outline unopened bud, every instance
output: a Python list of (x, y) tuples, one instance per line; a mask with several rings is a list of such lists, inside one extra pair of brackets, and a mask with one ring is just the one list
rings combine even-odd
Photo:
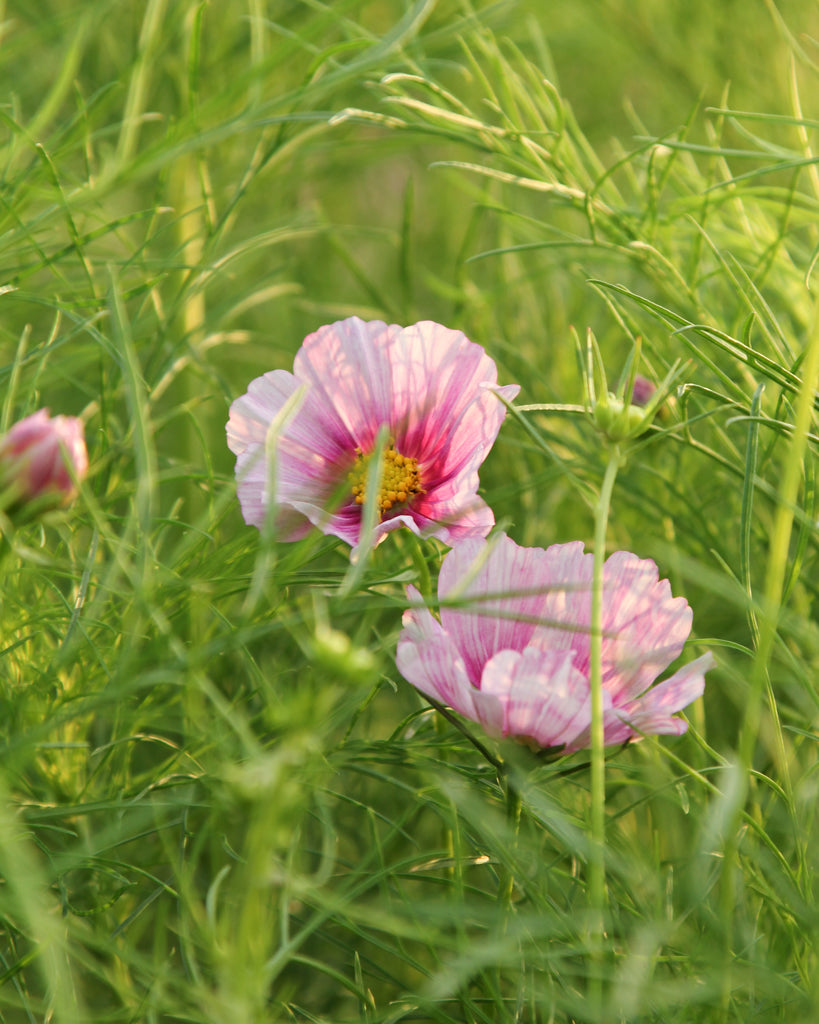
[(377, 660), (370, 650), (354, 645), (349, 636), (324, 624), (317, 625), (311, 648), (312, 659), (324, 669), (339, 677), (357, 682), (365, 681), (374, 676), (377, 671)]
[(51, 418), (47, 409), (42, 409), (16, 423), (0, 440), (0, 487), (6, 508), (22, 506), (32, 502), (42, 503), (43, 507), (66, 505), (76, 494), (76, 482), (84, 478), (89, 468), (82, 421), (75, 417), (59, 415)]
[(657, 389), (655, 384), (641, 374), (636, 374), (634, 378), (631, 399), (631, 405), (645, 407), (654, 395)]
[(633, 404), (626, 404), (610, 392), (604, 400), (597, 401), (591, 411), (596, 427), (614, 443), (635, 438), (646, 431), (651, 423), (652, 415), (647, 415), (645, 409)]

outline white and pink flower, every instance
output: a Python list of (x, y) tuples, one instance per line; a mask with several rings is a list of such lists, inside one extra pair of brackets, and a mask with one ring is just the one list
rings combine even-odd
[[(584, 749), (590, 742), (591, 706), (589, 670), (593, 555), (584, 552), (582, 541), (556, 545), (545, 549), (520, 547), (502, 533), (490, 539), (465, 539), (445, 556), (439, 578), (440, 621), (425, 607), (415, 587), (407, 588), (413, 606), (405, 612), (397, 652), (397, 666), (406, 679), (423, 693), (482, 725), (491, 736), (514, 736), (543, 748), (564, 747), (566, 751)], [(716, 664), (710, 652), (696, 659), (656, 686), (653, 682), (681, 653), (692, 626), (692, 612), (684, 598), (672, 598), (669, 581), (659, 579), (656, 564), (623, 551), (612, 554), (603, 565), (602, 676), (606, 746), (649, 734), (683, 734), (688, 723), (674, 714), (703, 694), (705, 672)]]
[(232, 403), (227, 428), (228, 445), (237, 457), (238, 494), (246, 523), (261, 527), (271, 513), (279, 540), (301, 539), (313, 526), (354, 546), (359, 545), (368, 466), (383, 427), (386, 433), (373, 543), (400, 526), (450, 544), (460, 539), (487, 535), (495, 520), (492, 511), (478, 495), (478, 471), (495, 440), (506, 411), (503, 399), (511, 401), (520, 389), (514, 385), (498, 387), (495, 362), (463, 333), (428, 321), (405, 327), (351, 317), (310, 333), (295, 358), (293, 372), (275, 369), (252, 381), (247, 393)]

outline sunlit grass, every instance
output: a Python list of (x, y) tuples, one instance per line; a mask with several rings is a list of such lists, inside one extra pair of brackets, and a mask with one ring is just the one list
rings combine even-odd
[[(790, 39), (766, 2), (742, 7), (737, 39), (724, 38), (725, 11), (679, 3), (652, 55), (642, 35), (663, 4), (555, 4), (551, 23), (540, 6), (410, 3), (54, 3), (4, 7), (0, 267), (0, 421), (4, 427), (41, 406), (84, 417), (92, 470), (73, 509), (11, 535), (2, 565), (0, 656), (3, 758), (0, 785), (0, 1011), (7, 1021), (677, 1021), (814, 1021), (817, 1015), (816, 786), (817, 697), (816, 306), (817, 227), (815, 13), (782, 5)], [(265, 369), (287, 368), (307, 331), (348, 314), (406, 322), (430, 318), (463, 330), (499, 363), (501, 381), (522, 384), (518, 405), (547, 407), (510, 415), (481, 473), (482, 493), (509, 534), (525, 545), (591, 539), (607, 452), (588, 415), (574, 338), (592, 326), (613, 383), (639, 337), (643, 373), (659, 382), (681, 358), (679, 385), (654, 427), (631, 448), (613, 492), (606, 545), (653, 559), (695, 612), (687, 660), (710, 648), (719, 661), (681, 739), (653, 739), (607, 754), (605, 945), (595, 957), (589, 894), (590, 780), (586, 754), (551, 761), (442, 718), (399, 677), (393, 660), (407, 584), (418, 580), (418, 553), (397, 533), (373, 552), (349, 590), (349, 548), (319, 534), (285, 545), (242, 523), (224, 431), (229, 402)], [(434, 581), (443, 552), (432, 541), (419, 548)], [(751, 73), (741, 41), (759, 38)]]

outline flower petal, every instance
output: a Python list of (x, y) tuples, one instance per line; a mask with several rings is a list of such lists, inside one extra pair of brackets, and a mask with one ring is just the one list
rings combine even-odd
[[(450, 638), (428, 610), (423, 606), (407, 609), (403, 614), (403, 630), (399, 639), (396, 656), (397, 666), (404, 678), (422, 692), (459, 712), (472, 720), (478, 720), (472, 696), (473, 689), (469, 682), (461, 656)], [(409, 600), (422, 606), (422, 600), (418, 591), (411, 586), (407, 588)]]
[[(420, 631), (421, 620), (407, 612), (399, 646), (412, 641), (416, 663), (424, 659), (420, 647), (429, 643), (435, 672), (428, 665), (423, 674), (426, 685), (464, 715), (481, 723), (489, 734), (526, 738), (544, 747), (561, 746), (569, 753), (589, 746), (591, 726), (589, 665), (592, 556), (584, 552), (581, 541), (547, 548), (521, 548), (500, 532), (489, 539), (461, 540), (445, 557), (439, 574), (440, 624), (426, 611), (425, 632)], [(603, 724), (605, 745), (618, 744), (648, 733), (683, 733), (688, 724), (675, 714), (704, 692), (704, 673), (715, 664), (710, 653), (687, 665), (659, 685), (651, 687), (654, 677), (678, 654), (690, 630), (691, 612), (684, 600), (672, 597), (668, 581), (659, 579), (655, 563), (621, 551), (604, 565), (603, 639)]]
[(379, 427), (383, 424), (392, 425), (396, 407), (393, 391), (394, 364), (400, 361), (402, 328), (378, 320), (366, 322), (355, 316), (324, 326), (306, 337), (294, 361), (294, 374), (300, 381), (309, 384), (319, 406), (332, 412), (333, 417), (352, 441), (351, 452), (358, 446), (366, 451), (373, 447)]
[(712, 654), (708, 652), (683, 667), (666, 680), (648, 690), (643, 696), (623, 706), (620, 711), (623, 718), (631, 727), (635, 735), (646, 734), (682, 734), (687, 728), (687, 722), (673, 715), (703, 695), (705, 683), (704, 673), (715, 666), (716, 662)]
[[(642, 697), (619, 707), (613, 705), (604, 715), (605, 742), (608, 747), (654, 734), (681, 735), (688, 729), (688, 723), (675, 714), (704, 693), (704, 673), (716, 665), (713, 655), (709, 652), (679, 669), (673, 676), (648, 690)], [(589, 746), (591, 734), (587, 731), (576, 738), (571, 749), (578, 750)]]
[(531, 642), (542, 649), (568, 649), (575, 652), (574, 666), (584, 672), (588, 663), (591, 614), (591, 592), (593, 572), (593, 555), (585, 552), (582, 542), (551, 545), (545, 552), (545, 567), (549, 575), (543, 585), (547, 587), (542, 613), (543, 624), (538, 626)]
[[(282, 539), (295, 539), (308, 529), (305, 520), (357, 547), (360, 540), (361, 509), (345, 491), (347, 477), (358, 455), (372, 452), (380, 427), (386, 426), (398, 452), (417, 461), (423, 492), (385, 514), (376, 531), (377, 538), (402, 525), (450, 544), (462, 537), (485, 535), (495, 522), (491, 510), (477, 495), (479, 467), (494, 442), (506, 411), (499, 394), (510, 400), (517, 392), (516, 386), (497, 387), (494, 360), (461, 333), (427, 321), (407, 328), (352, 317), (323, 327), (307, 336), (294, 361), (294, 374), (275, 370), (252, 382), (247, 393), (231, 405), (227, 442), (236, 455), (240, 499), (246, 522), (262, 526), (268, 505), (277, 505), (276, 522)], [(306, 388), (301, 406), (269, 440), (269, 426), (299, 387)], [(276, 481), (271, 485), (266, 445), (273, 448)]]
[(442, 498), (442, 491), (436, 488), (431, 495), (425, 494), (413, 501), (410, 514), (417, 528), (414, 532), (426, 536), (433, 536), (448, 546), (453, 546), (462, 539), (485, 537), (491, 530), (495, 521), (492, 509), (473, 491), (459, 487), (451, 497)]
[(476, 493), (479, 485), (478, 471), (494, 443), (507, 410), (490, 387), (500, 390), (509, 401), (520, 389), (514, 385), (497, 389), (495, 361), (461, 332), (427, 321), (405, 328), (396, 340), (393, 358), (393, 408), (391, 428), (398, 451), (417, 460), (425, 492), (411, 503), (410, 511), (422, 532), (450, 544), (463, 537), (486, 536), (495, 521), (491, 510)]
[(591, 707), (588, 680), (574, 668), (572, 651), (544, 651), (528, 646), (522, 653), (506, 650), (501, 651), (488, 661), (484, 669), (480, 693), (495, 696), (503, 708), (503, 735), (533, 740), (543, 748), (570, 744), (590, 723)]
[(82, 421), (77, 417), (61, 415), (51, 417), (46, 407), (14, 423), (0, 439), (0, 490), (6, 491), (6, 500), (14, 493), (14, 500), (24, 506), (27, 502), (39, 500), (43, 511), (47, 505), (65, 505), (75, 497), (77, 492), (75, 482), (84, 479), (88, 470), (88, 458)]
[[(458, 471), (468, 453), (488, 442), (493, 443), (506, 411), (503, 403), (485, 386), (497, 384), (497, 366), (481, 346), (472, 342), (461, 332), (430, 321), (424, 321), (402, 329), (392, 354), (393, 412), (392, 424), (397, 447), (405, 453), (436, 465), (436, 476), (444, 477)], [(507, 396), (512, 398), (519, 388), (508, 385)]]
[(497, 652), (505, 649), (522, 651), (536, 635), (538, 648), (545, 649), (544, 636), (552, 637), (552, 647), (570, 648), (574, 634), (572, 630), (549, 630), (539, 623), (548, 618), (571, 614), (565, 580), (583, 556), (581, 542), (554, 546), (547, 551), (537, 548), (523, 548), (500, 532), (488, 542), (478, 539), (461, 541), (444, 559), (439, 579), (439, 597), (451, 600), (463, 600), (465, 608), (443, 606), (440, 619), (463, 656), (470, 679), (475, 686), (480, 686), (483, 666)]
[(328, 409), (317, 404), (315, 394), (304, 392), (300, 405), (285, 423), (275, 438), (275, 495), (269, 495), (269, 459), (267, 454), (268, 434), (272, 423), (303, 385), (291, 373), (276, 369), (252, 381), (247, 393), (232, 403), (227, 428), (228, 445), (237, 456), (237, 488), (245, 522), (261, 527), (265, 520), (267, 506), (272, 503), (278, 506), (277, 525), (282, 540), (295, 540), (307, 533), (314, 516), (324, 516), (339, 477), (339, 466), (349, 466), (352, 460), (349, 436)]
[(679, 656), (691, 629), (693, 616), (690, 608), (684, 598), (673, 598), (668, 580), (659, 580), (657, 567), (652, 560), (642, 560), (630, 553), (621, 551), (613, 554), (606, 562), (604, 568), (603, 640), (603, 674), (604, 684), (615, 704), (621, 704), (646, 690), (661, 672)]

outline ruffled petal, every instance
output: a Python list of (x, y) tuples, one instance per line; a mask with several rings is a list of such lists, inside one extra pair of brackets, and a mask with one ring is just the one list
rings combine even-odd
[(488, 661), (484, 669), (480, 693), (495, 696), (503, 708), (503, 735), (534, 741), (543, 748), (569, 745), (589, 725), (591, 710), (588, 680), (574, 668), (572, 651), (544, 651), (530, 647), (521, 652), (502, 650)]
[(673, 598), (668, 580), (659, 580), (657, 567), (653, 561), (640, 559), (627, 551), (611, 555), (604, 567), (603, 632), (603, 681), (615, 704), (621, 704), (646, 690), (651, 684), (681, 653), (692, 626), (692, 611), (683, 597)]
[(582, 541), (551, 545), (544, 553), (544, 564), (548, 575), (542, 614), (542, 623), (535, 631), (531, 643), (544, 650), (571, 650), (575, 653), (574, 664), (581, 672), (587, 669), (590, 638), (591, 606), (591, 592), (593, 572), (593, 555), (586, 553)]
[(651, 688), (639, 698), (623, 706), (620, 711), (623, 720), (627, 722), (635, 735), (648, 734), (681, 734), (687, 730), (687, 723), (675, 714), (703, 695), (705, 683), (704, 673), (716, 665), (713, 655), (709, 652), (683, 667), (666, 680)]
[(484, 664), (497, 652), (505, 649), (521, 651), (528, 645), (542, 614), (550, 582), (550, 557), (543, 549), (522, 548), (502, 533), (494, 536), (489, 542), (475, 539), (461, 541), (445, 558), (440, 572), (438, 592), (440, 598), (463, 603), (463, 607), (444, 606), (441, 610), (441, 622), (462, 654), (472, 684), (479, 687)]
[[(628, 740), (638, 740), (646, 735), (660, 734), (667, 735), (682, 735), (688, 728), (688, 723), (675, 714), (702, 695), (704, 691), (704, 673), (716, 665), (713, 655), (709, 652), (680, 669), (668, 679), (651, 688), (640, 698), (620, 706), (609, 706), (604, 715), (605, 742), (607, 746), (622, 744)], [(575, 739), (571, 750), (585, 749), (590, 743), (590, 735), (588, 730)]]
[[(246, 522), (262, 526), (268, 505), (277, 505), (276, 522), (282, 539), (293, 539), (307, 531), (305, 520), (355, 546), (360, 543), (361, 510), (345, 492), (345, 482), (358, 452), (371, 453), (381, 426), (386, 426), (399, 453), (417, 459), (423, 492), (385, 516), (376, 531), (376, 540), (402, 525), (450, 544), (462, 537), (485, 536), (495, 522), (491, 511), (477, 495), (478, 469), (494, 441), (506, 411), (498, 393), (510, 400), (518, 390), (516, 386), (497, 387), (494, 361), (461, 333), (428, 321), (406, 328), (353, 317), (320, 328), (306, 338), (294, 361), (294, 374), (276, 370), (252, 381), (247, 393), (231, 405), (227, 442), (236, 455), (240, 499)], [(305, 388), (301, 407), (268, 439), (269, 426), (298, 388)], [(275, 481), (269, 481), (271, 461), (275, 466)], [(273, 461), (264, 452), (274, 444)]]
[[(610, 699), (605, 691), (603, 691), (604, 703), (603, 723), (604, 735), (604, 746), (611, 746), (620, 745), (635, 736), (634, 732), (627, 722), (623, 721), (621, 709), (611, 706)], [(591, 744), (591, 729), (588, 725), (567, 747), (565, 752), (570, 753), (590, 748)]]
[[(441, 699), (495, 736), (514, 736), (546, 747), (563, 746), (568, 753), (590, 745), (591, 709), (588, 655), (593, 560), (578, 542), (541, 549), (520, 547), (501, 533), (488, 540), (463, 540), (446, 555), (439, 574), (440, 623), (425, 610), (405, 612), (399, 667), (411, 682)], [(678, 653), (691, 627), (690, 610), (684, 600), (672, 598), (668, 581), (659, 580), (655, 563), (621, 551), (604, 566), (603, 721), (605, 745), (616, 745), (649, 733), (681, 734), (688, 725), (675, 714), (704, 692), (704, 673), (715, 664), (708, 653), (654, 687), (649, 686), (672, 654)], [(646, 691), (632, 696), (637, 685)]]
[[(427, 609), (422, 606), (406, 609), (402, 619), (403, 629), (397, 646), (396, 661), (399, 670), (406, 680), (422, 692), (474, 721), (478, 719), (472, 696), (473, 692), (460, 654), (450, 638)], [(407, 587), (407, 593), (411, 602), (422, 605), (421, 596), (414, 587)]]

